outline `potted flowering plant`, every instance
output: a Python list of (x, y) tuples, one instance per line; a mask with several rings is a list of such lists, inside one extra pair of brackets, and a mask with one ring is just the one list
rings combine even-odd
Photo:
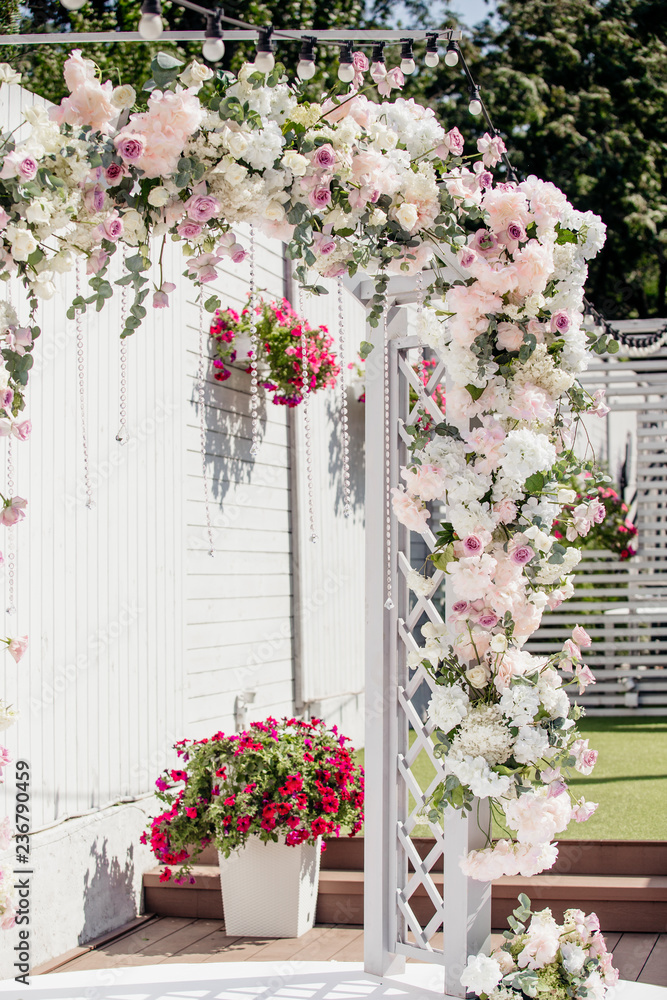
[[(183, 767), (165, 771), (157, 781), (157, 797), (168, 806), (164, 812), (154, 818), (142, 837), (163, 865), (179, 865), (175, 881), (193, 880), (191, 866), (204, 848), (213, 843), (219, 850), (224, 913), (228, 934), (296, 938), (314, 926), (322, 835), (339, 836), (343, 827), (354, 837), (363, 823), (364, 774), (335, 726), (330, 731), (321, 720), (270, 719), (252, 724), (247, 731), (228, 736), (219, 732), (209, 739), (180, 741), (175, 747)], [(281, 901), (280, 907), (265, 907), (267, 888)], [(169, 882), (174, 872), (167, 866), (160, 878)]]
[[(304, 390), (303, 335), (305, 332), (308, 390), (312, 392), (334, 385), (340, 369), (331, 347), (333, 341), (324, 325), (313, 329), (305, 319), (296, 314), (287, 300), (277, 301), (261, 300), (254, 306), (259, 366), (264, 388), (273, 393), (273, 402), (279, 405), (296, 406), (303, 400)], [(236, 362), (248, 367), (252, 354), (251, 331), (251, 310), (249, 305), (239, 314), (231, 308), (216, 311), (209, 331), (214, 342), (213, 356), (214, 376), (218, 381), (225, 381), (231, 373), (229, 366)]]
[(504, 932), (505, 942), (490, 957), (483, 954), (470, 956), (461, 977), (461, 983), (468, 992), (485, 1000), (515, 1000), (547, 994), (557, 1000), (588, 998), (603, 1000), (607, 989), (618, 982), (619, 974), (612, 964), (613, 958), (600, 931), (599, 919), (595, 913), (587, 915), (579, 909), (566, 909), (562, 925), (557, 922), (548, 908), (537, 912), (531, 911), (531, 900), (521, 893), (518, 906), (508, 920), (511, 930)]

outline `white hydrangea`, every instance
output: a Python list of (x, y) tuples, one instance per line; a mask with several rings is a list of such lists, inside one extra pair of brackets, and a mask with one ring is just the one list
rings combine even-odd
[(468, 961), (460, 978), (462, 986), (468, 991), (478, 995), (482, 994), (489, 995), (502, 979), (502, 972), (498, 962), (495, 958), (482, 954), (475, 956), (469, 956)]
[(437, 685), (432, 694), (427, 710), (428, 720), (439, 730), (446, 734), (461, 723), (467, 716), (469, 704), (469, 698), (467, 692), (458, 685), (449, 686)]
[(550, 469), (556, 462), (556, 449), (545, 434), (536, 433), (528, 428), (510, 430), (502, 445), (504, 470), (514, 479), (518, 482), (522, 482), (536, 472)]
[(425, 577), (415, 569), (411, 569), (406, 575), (406, 582), (411, 591), (418, 596), (428, 596), (431, 592), (433, 585), (432, 579)]
[(539, 710), (540, 702), (540, 696), (537, 688), (526, 684), (514, 684), (503, 691), (499, 704), (503, 715), (510, 721), (513, 726), (520, 727), (533, 721)]
[(471, 710), (462, 724), (458, 733), (452, 742), (451, 751), (455, 756), (483, 757), (490, 766), (504, 763), (511, 754), (514, 743), (514, 739), (509, 729), (503, 720), (502, 714), (496, 705), (478, 707)]
[(463, 785), (469, 787), (472, 793), (479, 798), (497, 798), (506, 794), (513, 785), (513, 780), (510, 776), (498, 774), (490, 768), (484, 757), (480, 756), (473, 757), (469, 755), (456, 755), (451, 752), (447, 755), (446, 762), (447, 772), (455, 775)]
[(547, 732), (539, 726), (528, 726), (520, 726), (514, 749), (514, 756), (517, 762), (523, 764), (534, 764), (544, 756), (549, 751), (549, 741)]

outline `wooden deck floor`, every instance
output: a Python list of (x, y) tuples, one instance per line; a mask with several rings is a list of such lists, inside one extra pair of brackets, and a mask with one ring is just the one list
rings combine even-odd
[[(336, 961), (359, 962), (363, 961), (363, 928), (333, 925), (318, 926), (300, 938), (272, 940), (253, 938), (237, 938), (226, 936), (223, 921), (169, 917), (155, 917), (108, 943), (103, 943), (52, 970), (58, 972), (169, 963), (197, 963), (294, 960), (303, 961)], [(615, 962), (623, 979), (663, 986), (667, 986), (667, 934), (607, 934), (607, 944), (614, 950)], [(495, 940), (500, 941), (500, 935), (494, 935)]]

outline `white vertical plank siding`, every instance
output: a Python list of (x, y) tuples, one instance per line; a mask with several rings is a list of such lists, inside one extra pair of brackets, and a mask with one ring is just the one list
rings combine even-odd
[[(358, 745), (363, 744), (364, 682), (364, 430), (365, 404), (357, 402), (352, 393), (348, 392), (350, 449), (351, 514), (347, 519), (343, 512), (342, 432), (339, 385), (314, 395), (310, 401), (314, 519), (318, 542), (310, 542), (304, 415), (301, 406), (292, 412), (297, 445), (296, 478), (298, 485), (298, 548), (300, 593), (297, 611), (300, 632), (297, 704), (307, 713), (325, 718), (329, 724), (335, 724)], [(312, 326), (325, 325), (336, 340), (332, 349), (338, 353), (338, 318), (336, 281), (323, 280), (330, 293), (325, 296), (304, 296), (304, 312)], [(346, 288), (342, 289), (347, 363), (355, 359), (365, 332), (365, 309)], [(349, 384), (349, 370), (342, 373)]]
[[(198, 316), (191, 291), (186, 325), (188, 400), (186, 439), (187, 537), (187, 727), (189, 736), (207, 736), (219, 729), (233, 731), (236, 698), (247, 690), (256, 690), (256, 699), (247, 720), (294, 712), (290, 459), (288, 415), (284, 407), (273, 405), (260, 389), (261, 449), (255, 460), (251, 457), (250, 378), (243, 370), (235, 370), (225, 383), (216, 382), (208, 360), (205, 409), (207, 468), (213, 524), (215, 558), (209, 556), (205, 517), (196, 380), (198, 365)], [(255, 272), (258, 290), (268, 297), (283, 295), (282, 244), (257, 235)], [(225, 269), (218, 284), (210, 286), (226, 306), (240, 311), (248, 300), (248, 262)], [(205, 314), (206, 350), (208, 355), (210, 315)], [(240, 226), (240, 238), (248, 246), (248, 229)]]

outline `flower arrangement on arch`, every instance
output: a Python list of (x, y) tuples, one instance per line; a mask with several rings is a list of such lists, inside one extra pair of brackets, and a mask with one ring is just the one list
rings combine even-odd
[(556, 1000), (603, 1000), (607, 990), (618, 982), (619, 975), (600, 929), (599, 919), (595, 913), (587, 915), (579, 909), (566, 909), (562, 925), (555, 920), (550, 908), (532, 912), (530, 899), (524, 894), (518, 896), (519, 904), (508, 921), (511, 929), (504, 932), (504, 944), (489, 956), (482, 954), (469, 957), (461, 977), (461, 983), (467, 991), (483, 1000), (520, 1000), (548, 995)]
[[(354, 837), (363, 824), (364, 772), (354, 761), (353, 750), (345, 745), (349, 740), (320, 720), (270, 719), (252, 724), (247, 731), (227, 736), (220, 731), (209, 739), (182, 741), (174, 745), (183, 766), (166, 770), (156, 782), (157, 796), (168, 808), (153, 820), (141, 840), (149, 845), (161, 865), (179, 865), (176, 881), (186, 881), (196, 858), (206, 846), (213, 843), (226, 858), (253, 836), (293, 846), (316, 842), (319, 836), (340, 836), (343, 827)], [(167, 882), (172, 876), (172, 868), (166, 867), (160, 878)]]
[[(290, 407), (297, 406), (304, 399), (303, 342), (305, 334), (307, 369), (307, 392), (312, 393), (324, 388), (333, 387), (340, 372), (340, 367), (332, 350), (333, 339), (325, 326), (311, 327), (307, 320), (296, 313), (286, 299), (279, 301), (261, 299), (254, 307), (260, 383), (265, 389), (273, 394), (273, 403)], [(224, 382), (231, 374), (230, 366), (234, 361), (251, 360), (252, 351), (249, 340), (251, 333), (251, 308), (250, 304), (239, 313), (232, 309), (217, 310), (209, 330), (214, 342), (213, 351), (214, 378)]]
[[(590, 472), (585, 471), (562, 485), (571, 491), (571, 500), (563, 509), (571, 523), (561, 525), (557, 518), (554, 522), (554, 535), (563, 544), (589, 550), (605, 550), (615, 553), (622, 562), (636, 555), (635, 541), (639, 532), (629, 515), (629, 509), (614, 486), (596, 483)], [(592, 521), (586, 516), (592, 498), (597, 500), (596, 515)]]

